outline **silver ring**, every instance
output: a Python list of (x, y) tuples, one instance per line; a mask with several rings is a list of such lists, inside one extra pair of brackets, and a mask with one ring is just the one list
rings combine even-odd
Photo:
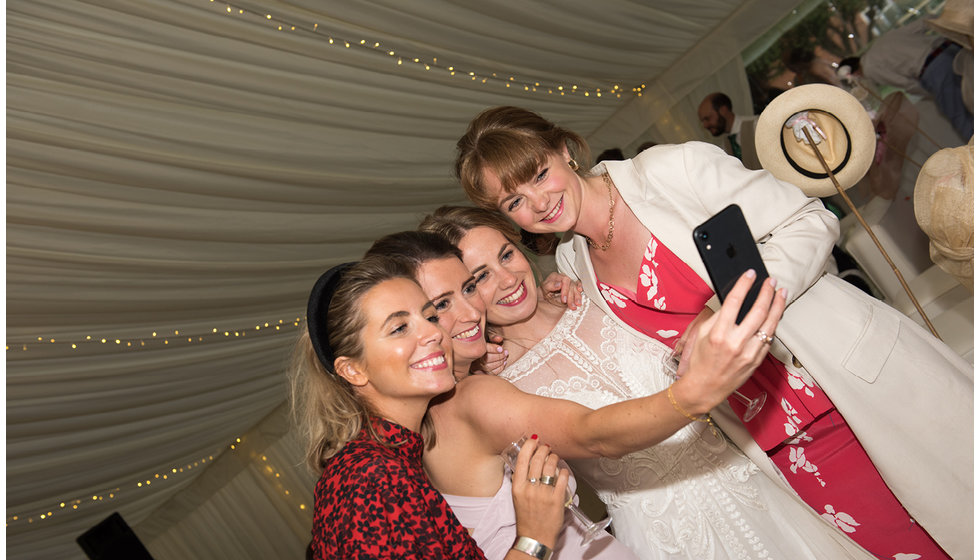
[(555, 476), (543, 475), (540, 480), (542, 484), (553, 486), (553, 488), (556, 484), (557, 477)]
[(531, 478), (529, 478), (528, 481), (531, 485), (536, 485), (538, 481), (538, 479), (533, 477)]
[(768, 335), (765, 331), (760, 329), (755, 335), (756, 338), (763, 342), (767, 344), (771, 344), (773, 340), (773, 337)]

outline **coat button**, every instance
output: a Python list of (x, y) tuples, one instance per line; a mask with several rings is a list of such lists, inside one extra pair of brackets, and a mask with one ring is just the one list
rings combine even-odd
[(803, 366), (795, 356), (793, 356), (792, 359), (792, 363), (794, 367), (798, 368), (802, 368)]

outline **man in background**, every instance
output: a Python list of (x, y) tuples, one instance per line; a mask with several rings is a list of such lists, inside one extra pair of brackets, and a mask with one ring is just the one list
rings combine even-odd
[(726, 136), (722, 144), (723, 149), (729, 154), (739, 158), (747, 169), (757, 170), (762, 168), (756, 152), (754, 137), (757, 116), (734, 115), (731, 100), (725, 93), (715, 92), (705, 97), (698, 108), (698, 117), (703, 127), (715, 137)]

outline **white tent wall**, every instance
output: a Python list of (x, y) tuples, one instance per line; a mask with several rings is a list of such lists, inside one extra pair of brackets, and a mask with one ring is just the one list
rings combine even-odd
[[(749, 98), (737, 53), (792, 9), (795, 2), (718, 0), (636, 3), (631, 0), (456, 3), (448, 0), (323, 2), (319, 0), (215, 2), (207, 0), (15, 0), (7, 3), (7, 553), (9, 558), (83, 558), (73, 539), (116, 510), (138, 531), (157, 559), (295, 557), (305, 545), (310, 509), (298, 510), (297, 492), (310, 508), (313, 478), (303, 470), (299, 442), (273, 438), (240, 468), (224, 470), (237, 437), (246, 444), (264, 420), (283, 413), (287, 356), (303, 324), (306, 296), (317, 275), (332, 264), (358, 258), (376, 236), (414, 227), (421, 216), (442, 204), (465, 202), (450, 173), (455, 142), (472, 116), (488, 106), (509, 104), (529, 107), (589, 138), (593, 149), (705, 138), (693, 110), (704, 93), (724, 89), (746, 110)], [(273, 462), (292, 498), (265, 475)], [(642, 98), (630, 91), (646, 83)]]
[(301, 558), (310, 540), (312, 513), (311, 491), (316, 477), (300, 463), (305, 454), (304, 445), (291, 426), (286, 403), (278, 407), (237, 442), (234, 450), (225, 453), (196, 478), (193, 484), (182, 490), (133, 529), (155, 559), (180, 558)]

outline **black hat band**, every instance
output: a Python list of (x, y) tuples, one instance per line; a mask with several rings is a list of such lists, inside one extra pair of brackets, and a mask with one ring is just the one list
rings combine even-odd
[[(788, 152), (785, 141), (785, 134), (780, 134), (780, 146), (787, 162), (800, 174), (812, 179), (823, 179), (830, 176), (825, 172), (821, 173), (807, 170), (795, 162)], [(824, 111), (810, 109), (806, 111), (818, 111), (831, 117), (840, 125), (845, 134), (846, 150), (841, 162), (831, 171), (835, 175), (840, 172), (846, 165), (851, 155), (851, 141), (849, 133), (846, 127), (833, 115)]]

